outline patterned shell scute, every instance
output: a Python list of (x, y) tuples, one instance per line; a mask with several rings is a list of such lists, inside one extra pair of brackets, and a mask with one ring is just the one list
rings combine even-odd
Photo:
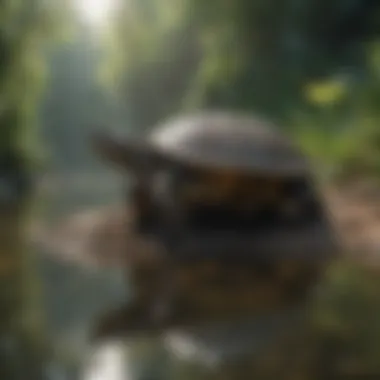
[(252, 117), (240, 114), (226, 113), (208, 113), (176, 118), (162, 125), (150, 135), (150, 143), (162, 153), (175, 159), (196, 165), (249, 170), (289, 175), (290, 174), (305, 174), (308, 166), (304, 157), (289, 141), (268, 122)]

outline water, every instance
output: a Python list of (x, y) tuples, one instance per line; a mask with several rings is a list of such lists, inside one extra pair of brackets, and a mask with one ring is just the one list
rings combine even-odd
[[(238, 326), (232, 337), (215, 335), (210, 337), (211, 330), (205, 335), (193, 334), (189, 336), (180, 332), (167, 337), (172, 340), (140, 339), (136, 341), (122, 340), (118, 342), (111, 342), (100, 347), (90, 347), (87, 343), (87, 337), (91, 328), (103, 312), (116, 307), (124, 301), (127, 293), (120, 268), (108, 268), (96, 269), (65, 260), (54, 252), (47, 252), (40, 249), (35, 252), (37, 276), (42, 283), (42, 310), (45, 320), (43, 329), (52, 342), (56, 354), (54, 364), (49, 366), (49, 379), (66, 380), (101, 380), (182, 380), (222, 378), (231, 379), (246, 378), (245, 361), (241, 367), (232, 369), (222, 366), (226, 363), (225, 354), (229, 357), (234, 341), (240, 348), (243, 336), (248, 345), (252, 343), (252, 336), (256, 337), (254, 343), (259, 345), (247, 361), (257, 366), (260, 348), (269, 333), (275, 333), (269, 317), (254, 325), (255, 331), (250, 336), (246, 327)], [(40, 197), (43, 202), (36, 212), (34, 221), (59, 221), (78, 213), (117, 202), (124, 198), (120, 181), (103, 173), (92, 176), (79, 175), (75, 177), (61, 179), (45, 187)], [(180, 352), (179, 346), (203, 356), (194, 361), (194, 355)], [(217, 365), (212, 365), (214, 358), (208, 359), (211, 354), (218, 354)], [(286, 364), (279, 363), (278, 368), (286, 368)], [(268, 367), (271, 371), (276, 365), (269, 363)], [(282, 325), (285, 318), (278, 316)], [(270, 353), (263, 355), (270, 359)], [(256, 370), (249, 369), (251, 375)]]
[(89, 356), (89, 360), (82, 373), (83, 380), (102, 380), (106, 379), (113, 380), (134, 380), (132, 372), (126, 365), (124, 348), (122, 344), (113, 344), (111, 345), (105, 345), (92, 355)]
[[(108, 268), (96, 269), (77, 264), (61, 257), (55, 252), (47, 252), (38, 246), (35, 253), (37, 261), (36, 265), (37, 271), (42, 287), (43, 312), (46, 320), (45, 329), (60, 357), (70, 361), (75, 361), (74, 365), (80, 365), (87, 357), (87, 337), (90, 329), (95, 321), (104, 311), (116, 306), (124, 300), (126, 291), (121, 272), (121, 268)], [(90, 176), (84, 172), (69, 178), (57, 178), (45, 184), (39, 196), (40, 200), (32, 223), (47, 225), (51, 222), (58, 222), (77, 213), (94, 209), (116, 202), (120, 199), (121, 186), (119, 182), (105, 173), (100, 173)]]
[[(149, 338), (132, 342), (124, 341), (106, 344), (99, 347), (91, 347), (88, 343), (88, 338), (91, 328), (104, 313), (125, 302), (128, 292), (123, 276), (123, 268), (108, 267), (96, 268), (78, 263), (74, 260), (68, 260), (56, 251), (48, 251), (37, 244), (34, 252), (36, 275), (41, 283), (42, 303), (42, 312), (44, 316), (44, 330), (54, 350), (54, 363), (46, 365), (49, 379), (66, 380), (93, 380), (102, 379), (117, 380), (142, 379), (156, 380), (167, 379), (159, 374), (166, 368), (161, 358), (163, 354), (162, 345)], [(120, 202), (124, 197), (124, 189), (117, 175), (113, 176), (106, 172), (91, 174), (85, 173), (49, 179), (43, 183), (38, 199), (37, 206), (32, 219), (32, 224), (39, 226), (49, 225), (65, 221), (69, 217)]]

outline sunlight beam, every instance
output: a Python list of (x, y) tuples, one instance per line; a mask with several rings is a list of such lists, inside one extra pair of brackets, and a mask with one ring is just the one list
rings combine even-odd
[(80, 20), (91, 26), (96, 28), (101, 27), (107, 25), (114, 14), (116, 13), (118, 4), (119, 2), (116, 0), (72, 0), (74, 10), (77, 14)]

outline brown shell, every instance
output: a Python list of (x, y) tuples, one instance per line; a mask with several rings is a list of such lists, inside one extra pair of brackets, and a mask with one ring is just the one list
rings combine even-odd
[(150, 135), (148, 140), (153, 149), (163, 156), (191, 164), (207, 167), (230, 168), (283, 175), (300, 175), (307, 173), (308, 167), (305, 157), (278, 131), (269, 123), (258, 118), (242, 114), (223, 112), (206, 112), (193, 115), (177, 117), (161, 125)]

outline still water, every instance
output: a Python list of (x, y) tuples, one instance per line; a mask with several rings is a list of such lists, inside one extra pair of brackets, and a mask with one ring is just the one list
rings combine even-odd
[[(283, 324), (285, 318), (265, 318), (248, 326), (235, 326), (225, 329), (226, 337), (220, 336), (218, 331), (192, 332), (191, 338), (181, 333), (174, 333), (167, 336), (165, 340), (141, 339), (137, 341), (124, 341), (107, 344), (95, 350), (86, 343), (87, 334), (99, 316), (106, 311), (115, 307), (124, 301), (128, 293), (122, 277), (121, 268), (108, 268), (96, 269), (74, 263), (61, 257), (55, 252), (47, 252), (38, 247), (36, 254), (37, 261), (36, 268), (42, 287), (42, 308), (45, 318), (44, 330), (51, 340), (56, 353), (55, 366), (50, 375), (58, 379), (61, 374), (68, 374), (69, 379), (98, 380), (102, 379), (117, 380), (163, 380), (212, 379), (214, 362), (219, 361), (218, 367), (224, 362), (223, 356), (226, 352), (242, 345), (252, 344), (250, 336), (257, 336), (257, 342), (267, 339), (268, 332), (275, 333), (277, 327)], [(42, 200), (32, 220), (45, 225), (61, 221), (73, 215), (120, 201), (124, 198), (122, 184), (118, 180), (102, 173), (91, 177), (85, 174), (69, 178), (61, 178), (43, 189), (38, 197)], [(163, 342), (176, 354), (171, 356), (165, 348)], [(201, 367), (191, 361), (195, 358), (195, 362), (205, 362)], [(220, 350), (219, 358), (211, 358)], [(251, 329), (251, 334), (243, 334)], [(239, 377), (247, 375), (243, 372)], [(211, 342), (212, 348), (207, 347)], [(238, 378), (234, 375), (230, 378)]]
[[(63, 259), (55, 251), (47, 252), (38, 247), (20, 244), (20, 231), (11, 227), (19, 222), (12, 217), (3, 225), (0, 256), (0, 276), (4, 280), (0, 290), (1, 306), (0, 336), (0, 379), (19, 380), (27, 379), (45, 380), (40, 376), (32, 374), (40, 369), (34, 363), (43, 362), (43, 370), (48, 380), (166, 380), (277, 379), (300, 379), (315, 380), (323, 378), (338, 379), (363, 379), (363, 373), (380, 379), (379, 351), (380, 333), (378, 318), (380, 311), (379, 272), (370, 273), (346, 262), (332, 268), (311, 312), (306, 313), (318, 322), (302, 331), (302, 323), (295, 323), (300, 329), (299, 336), (294, 326), (289, 329), (291, 337), (282, 344), (275, 344), (274, 351), (268, 346), (268, 351), (259, 348), (260, 356), (255, 354), (238, 367), (225, 367), (226, 361), (222, 360), (216, 370), (209, 366), (195, 364), (182, 358), (196, 356), (203, 362), (219, 349), (232, 348), (237, 337), (240, 346), (244, 339), (257, 342), (263, 331), (276, 331), (270, 318), (255, 322), (251, 334), (247, 326), (240, 326), (240, 330), (224, 337), (221, 344), (218, 336), (204, 339), (204, 335), (195, 333), (191, 337), (178, 334), (171, 335), (171, 352), (177, 352), (177, 357), (166, 350), (161, 341), (147, 340), (114, 342), (96, 349), (85, 342), (88, 332), (103, 312), (118, 306), (129, 294), (118, 268), (95, 269)], [(94, 176), (80, 175), (75, 178), (60, 178), (42, 189), (32, 216), (32, 223), (51, 223), (64, 220), (69, 216), (118, 202), (124, 198), (123, 187), (119, 180), (103, 173)], [(214, 341), (212, 349), (206, 348), (210, 341)], [(12, 355), (21, 350), (25, 355)], [(13, 263), (18, 270), (11, 272)], [(11, 338), (8, 331), (16, 332)], [(189, 345), (195, 336), (196, 343)], [(281, 323), (287, 318), (279, 317)], [(7, 365), (3, 369), (4, 357)], [(26, 369), (23, 373), (21, 362)], [(34, 353), (28, 356), (25, 352)]]
[[(48, 252), (37, 245), (35, 252), (37, 262), (36, 269), (41, 283), (42, 303), (43, 312), (45, 316), (45, 330), (57, 352), (58, 365), (70, 366), (78, 370), (91, 353), (86, 343), (86, 338), (90, 328), (97, 318), (105, 311), (118, 305), (125, 297), (126, 290), (119, 270), (106, 268), (96, 269), (81, 265), (61, 257), (55, 252)], [(86, 173), (73, 175), (67, 178), (61, 177), (47, 183), (40, 191), (37, 207), (31, 222), (40, 225), (49, 225), (49, 223), (56, 223), (76, 214), (117, 202), (121, 197), (122, 187), (118, 180), (102, 173), (90, 176)], [(74, 377), (74, 373), (70, 373), (70, 379)], [(110, 357), (107, 350), (106, 358)]]
[[(85, 264), (81, 265), (74, 260), (68, 259), (53, 250), (47, 251), (37, 245), (35, 252), (37, 277), (41, 282), (42, 304), (42, 311), (44, 315), (44, 329), (55, 351), (54, 364), (49, 367), (49, 378), (60, 380), (96, 380), (100, 379), (117, 380), (167, 380), (167, 356), (161, 341), (145, 338), (133, 342), (127, 341), (111, 342), (100, 347), (92, 347), (88, 345), (87, 338), (91, 328), (104, 313), (121, 305), (129, 295), (122, 273), (122, 268), (110, 267), (93, 268)], [(122, 202), (125, 196), (125, 187), (118, 176), (113, 176), (108, 173), (100, 172), (93, 176), (86, 173), (58, 178), (45, 184), (40, 191), (38, 203), (31, 222), (43, 226), (60, 223), (75, 215)]]

